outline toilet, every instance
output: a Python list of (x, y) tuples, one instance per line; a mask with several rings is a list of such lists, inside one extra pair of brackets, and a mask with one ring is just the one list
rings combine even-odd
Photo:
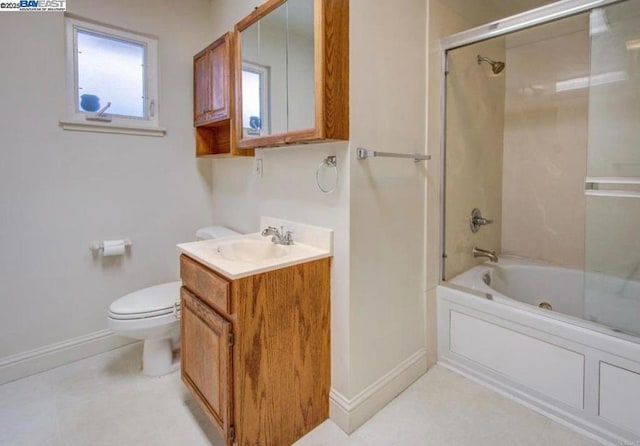
[[(110, 305), (108, 313), (108, 326), (114, 333), (127, 337), (144, 341), (142, 364), (143, 374), (150, 376), (161, 376), (178, 369), (179, 361), (175, 352), (179, 349), (180, 323), (177, 317), (179, 305), (181, 281), (175, 281), (145, 288), (128, 294), (117, 299)], [(222, 226), (210, 226), (197, 230), (196, 235), (196, 240), (202, 240), (239, 235), (238, 233)]]

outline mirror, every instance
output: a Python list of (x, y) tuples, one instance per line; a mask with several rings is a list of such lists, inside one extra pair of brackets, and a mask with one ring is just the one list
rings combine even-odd
[[(314, 0), (275, 0), (265, 4), (265, 10), (271, 10), (243, 29), (239, 26), (240, 46), (240, 58), (242, 65), (242, 74), (239, 80), (242, 99), (242, 139), (285, 134), (290, 132), (315, 128), (315, 51), (314, 28)], [(272, 5), (280, 5), (273, 9), (268, 9)]]

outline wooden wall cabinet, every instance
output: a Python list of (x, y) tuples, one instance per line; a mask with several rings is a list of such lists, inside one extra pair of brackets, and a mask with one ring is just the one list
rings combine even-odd
[[(235, 116), (237, 147), (244, 149), (349, 139), (349, 0), (269, 0), (252, 12), (235, 26), (236, 38), (234, 69), (236, 87)], [(251, 112), (243, 110), (243, 96), (257, 97), (256, 89), (243, 84), (243, 77), (249, 72), (269, 79), (260, 82), (262, 91), (267, 91), (266, 95), (260, 94), (259, 106), (253, 106)]]
[(233, 75), (234, 69), (235, 38), (233, 33), (228, 32), (194, 56), (193, 70), (194, 78), (194, 125), (196, 129), (196, 155), (200, 157), (205, 156), (253, 156), (253, 150), (238, 150), (235, 143), (234, 110), (235, 92)]
[(194, 58), (194, 125), (199, 126), (231, 118), (231, 60), (230, 55), (233, 48), (232, 34), (227, 33), (199, 53)]
[(318, 260), (230, 281), (187, 256), (181, 255), (181, 276), (184, 284), (181, 292), (182, 310), (181, 328), (182, 336), (182, 379), (228, 445), (282, 446), (291, 444), (328, 418), (330, 381), (329, 297), (330, 275), (330, 258)]

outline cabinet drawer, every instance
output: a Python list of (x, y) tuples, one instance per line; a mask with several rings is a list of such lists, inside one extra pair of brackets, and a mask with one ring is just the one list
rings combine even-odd
[(184, 286), (206, 303), (215, 308), (223, 312), (230, 314), (232, 313), (229, 285), (228, 281), (214, 273), (213, 271), (193, 260), (186, 255), (182, 255), (180, 259), (181, 261), (181, 276)]

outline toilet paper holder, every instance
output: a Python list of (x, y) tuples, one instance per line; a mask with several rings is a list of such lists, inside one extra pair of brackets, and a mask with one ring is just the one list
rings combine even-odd
[[(93, 252), (100, 252), (100, 253), (104, 252), (104, 241), (97, 241), (95, 240), (90, 242), (89, 249)], [(122, 240), (123, 243), (125, 248), (132, 246), (132, 242), (131, 238), (127, 237)], [(121, 241), (119, 240), (110, 240), (113, 241)]]

